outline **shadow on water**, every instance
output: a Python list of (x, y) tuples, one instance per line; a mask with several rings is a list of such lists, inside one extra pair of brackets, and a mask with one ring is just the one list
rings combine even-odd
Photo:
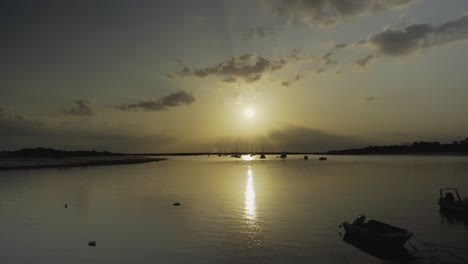
[(442, 225), (446, 224), (451, 225), (464, 225), (466, 230), (467, 228), (468, 230), (468, 214), (453, 212), (452, 212), (445, 210), (439, 210), (439, 214), (441, 218), (441, 223)]
[(409, 261), (414, 260), (410, 253), (404, 246), (400, 246), (396, 247), (394, 246), (376, 245), (375, 243), (365, 242), (354, 236), (347, 234), (343, 237), (344, 241), (349, 244), (367, 253), (368, 254), (383, 260), (390, 261)]

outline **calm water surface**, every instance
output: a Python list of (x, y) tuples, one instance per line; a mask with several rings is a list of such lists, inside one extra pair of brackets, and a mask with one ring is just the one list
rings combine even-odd
[[(0, 172), (0, 263), (235, 263), (389, 263), (343, 241), (338, 225), (345, 220), (352, 220), (359, 214), (409, 229), (418, 240), (460, 247), (468, 246), (468, 222), (466, 218), (444, 216), (439, 213), (437, 203), (439, 187), (457, 187), (464, 196), (468, 196), (468, 157), (378, 156), (331, 156), (328, 161), (320, 162), (312, 155), (308, 161), (300, 160), (300, 156), (289, 156), (285, 162), (270, 156), (265, 160), (244, 161), (226, 157), (175, 157), (163, 162), (136, 165), (58, 169), (44, 169)], [(418, 251), (412, 249), (415, 263), (459, 263), (456, 258), (418, 245)], [(452, 254), (468, 260), (468, 251), (448, 250)], [(92, 240), (97, 241), (97, 247), (90, 247), (86, 244)], [(181, 207), (172, 206), (173, 202), (181, 202)]]

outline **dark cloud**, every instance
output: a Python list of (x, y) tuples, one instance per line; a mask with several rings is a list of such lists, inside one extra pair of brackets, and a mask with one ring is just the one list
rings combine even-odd
[(83, 116), (92, 116), (95, 114), (92, 108), (92, 102), (86, 99), (81, 99), (76, 101), (75, 100), (76, 107), (65, 111), (65, 113), (72, 115)]
[(337, 64), (337, 61), (331, 58), (331, 56), (335, 53), (331, 52), (329, 52), (327, 53), (321, 57), (321, 60), (327, 65), (333, 65)]
[(468, 14), (466, 14), (458, 19), (435, 26), (427, 24), (417, 24), (409, 26), (401, 30), (396, 30), (389, 28), (380, 33), (370, 35), (366, 41), (360, 41), (358, 45), (362, 45), (364, 43), (370, 44), (377, 49), (378, 53), (390, 56), (403, 56), (408, 55), (422, 49), (440, 45), (452, 43), (457, 41), (468, 40)]
[(0, 107), (0, 137), (6, 141), (8, 141), (8, 138), (18, 136), (27, 135), (29, 130), (41, 129), (43, 126), (42, 122), (32, 121), (28, 120), (22, 116), (10, 111), (9, 111), (2, 107)]
[(366, 56), (356, 60), (354, 63), (355, 64), (361, 67), (364, 67), (368, 65), (374, 57), (375, 56), (371, 54), (371, 55)]
[(275, 13), (288, 19), (288, 21), (305, 23), (310, 25), (319, 26), (329, 26), (338, 24), (345, 18), (353, 17), (371, 13), (379, 13), (407, 5), (416, 2), (416, 0), (263, 0), (267, 5), (274, 10)]
[(276, 32), (272, 27), (256, 26), (258, 27), (253, 27), (248, 29), (248, 30), (241, 32), (242, 34), (242, 38), (245, 40), (250, 40), (256, 38), (262, 38), (276, 34)]
[(268, 138), (271, 143), (277, 150), (284, 151), (296, 151), (300, 152), (313, 151), (323, 151), (353, 147), (361, 146), (366, 144), (365, 140), (361, 138), (350, 136), (342, 136), (302, 126), (287, 126), (287, 127), (273, 131), (268, 134)]
[(298, 74), (295, 78), (291, 80), (283, 81), (281, 83), (282, 86), (287, 87), (302, 79), (302, 75)]
[(205, 143), (201, 148), (209, 145), (211, 151), (223, 151), (230, 152), (235, 150), (237, 145), (238, 151), (249, 151), (253, 150), (259, 152), (263, 150), (268, 151), (309, 152), (316, 152), (340, 149), (344, 149), (364, 146), (369, 144), (371, 140), (355, 136), (344, 136), (314, 129), (308, 127), (292, 125), (288, 125), (269, 132), (263, 136), (251, 137), (228, 137)]
[(115, 109), (127, 111), (131, 110), (135, 111), (139, 110), (148, 111), (166, 111), (170, 107), (175, 107), (184, 105), (188, 105), (194, 103), (196, 99), (192, 94), (185, 91), (180, 91), (171, 94), (160, 99), (156, 101), (151, 100), (143, 101), (133, 104), (126, 104), (115, 107), (117, 108)]
[(315, 72), (317, 74), (319, 74), (325, 71), (323, 68), (318, 68), (320, 69), (316, 69)]
[(64, 149), (94, 149), (128, 152), (134, 152), (149, 151), (156, 152), (165, 147), (170, 146), (175, 143), (175, 138), (164, 134), (156, 133), (148, 133), (144, 131), (139, 131), (132, 127), (109, 127), (102, 124), (98, 125), (79, 121), (58, 126), (52, 126), (40, 121), (34, 121), (22, 116), (8, 111), (0, 107), (0, 150), (14, 150), (23, 148), (50, 147)]
[(236, 83), (238, 82), (236, 78), (230, 77), (225, 79), (222, 81), (225, 83)]
[(335, 45), (335, 49), (342, 49), (347, 47), (347, 44), (345, 43), (340, 43), (342, 44), (337, 44)]
[(201, 69), (186, 67), (176, 74), (176, 76), (183, 77), (190, 77), (205, 78), (211, 76), (215, 76), (224, 78), (224, 80), (229, 80), (228, 82), (234, 79), (248, 83), (252, 83), (260, 80), (265, 74), (279, 70), (287, 64), (287, 59), (285, 58), (270, 59), (264, 58), (253, 53), (248, 53), (237, 57), (233, 57), (229, 60), (218, 63), (210, 67), (202, 68)]

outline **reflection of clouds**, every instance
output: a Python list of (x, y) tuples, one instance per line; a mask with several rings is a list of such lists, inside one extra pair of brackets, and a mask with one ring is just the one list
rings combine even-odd
[(247, 182), (245, 194), (245, 218), (253, 222), (256, 218), (255, 196), (253, 172), (250, 166), (249, 167), (247, 173)]

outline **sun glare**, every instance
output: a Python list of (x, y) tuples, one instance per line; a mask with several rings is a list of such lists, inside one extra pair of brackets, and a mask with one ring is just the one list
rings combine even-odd
[(244, 113), (247, 118), (251, 118), (253, 117), (255, 113), (254, 113), (253, 109), (249, 108), (246, 108), (244, 111)]

